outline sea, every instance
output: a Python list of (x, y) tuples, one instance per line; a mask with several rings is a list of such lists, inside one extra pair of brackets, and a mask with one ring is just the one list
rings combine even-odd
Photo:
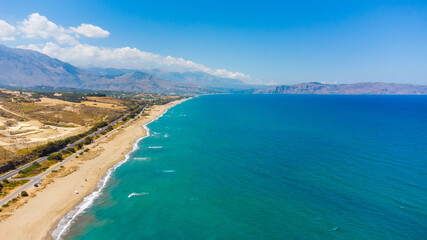
[(163, 116), (146, 126), (150, 136), (138, 140), (127, 158), (111, 169), (100, 183), (97, 190), (64, 218), (53, 235), (55, 239), (77, 240), (114, 239), (128, 240), (143, 239), (314, 239), (322, 240), (331, 239), (427, 239), (427, 96), (342, 96), (320, 95), (200, 95), (168, 110)]

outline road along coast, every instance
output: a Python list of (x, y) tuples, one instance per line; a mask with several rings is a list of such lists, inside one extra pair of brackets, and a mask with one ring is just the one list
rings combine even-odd
[[(0, 222), (0, 227), (1, 239), (7, 240), (11, 239), (52, 239), (51, 234), (57, 227), (60, 220), (86, 197), (94, 191), (97, 187), (99, 182), (111, 167), (124, 159), (126, 154), (131, 150), (135, 141), (147, 134), (144, 126), (159, 117), (170, 108), (186, 100), (177, 100), (164, 105), (156, 105), (151, 107), (146, 116), (142, 116), (138, 119), (117, 131), (110, 136), (102, 140), (91, 147), (89, 152), (81, 157), (73, 159), (66, 164), (64, 169), (58, 171), (56, 175), (58, 175), (43, 181), (42, 185), (46, 184), (42, 190), (32, 187), (28, 189), (28, 193), (34, 196), (27, 200), (25, 204), (14, 211), (12, 215)], [(61, 173), (63, 171), (68, 174)]]

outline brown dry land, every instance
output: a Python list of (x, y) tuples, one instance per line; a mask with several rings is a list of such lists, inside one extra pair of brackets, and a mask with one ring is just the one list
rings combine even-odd
[[(0, 218), (4, 218), (0, 223), (1, 239), (7, 240), (24, 239), (51, 239), (50, 233), (55, 229), (61, 218), (76, 206), (86, 196), (96, 189), (97, 184), (109, 168), (124, 158), (124, 155), (131, 150), (133, 142), (137, 139), (146, 134), (142, 126), (157, 118), (169, 108), (183, 101), (181, 100), (162, 105), (157, 105), (152, 107), (147, 116), (143, 116), (127, 126), (119, 130), (112, 135), (93, 146), (88, 154), (85, 153), (83, 158), (76, 158), (66, 164), (65, 168), (53, 174), (42, 182), (42, 189), (37, 191), (34, 187), (28, 189), (29, 197), (19, 199), (14, 206), (10, 206), (10, 212), (4, 212), (0, 213)], [(76, 190), (80, 194), (75, 194)]]
[[(21, 150), (26, 149), (52, 141), (58, 140), (81, 133), (89, 129), (93, 123), (117, 118), (121, 116), (129, 109), (124, 105), (122, 100), (109, 97), (88, 97), (89, 101), (75, 102), (71, 102), (58, 99), (43, 97), (37, 98), (33, 97), (34, 93), (0, 89), (0, 165), (5, 162), (12, 159), (14, 154)], [(63, 94), (53, 94), (58, 98)]]

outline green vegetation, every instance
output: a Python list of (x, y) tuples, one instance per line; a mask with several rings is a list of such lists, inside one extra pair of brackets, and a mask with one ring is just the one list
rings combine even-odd
[(58, 123), (46, 122), (43, 123), (46, 125), (47, 125), (59, 127), (63, 127), (70, 128), (75, 127), (72, 125), (62, 124)]
[(4, 183), (0, 184), (0, 198), (2, 198), (6, 196), (16, 188), (21, 186), (28, 182), (30, 180), (14, 180), (12, 181), (8, 181), (8, 183), (2, 182)]
[(78, 151), (79, 150), (85, 145), (83, 143), (79, 143), (75, 145), (75, 147)]
[(27, 192), (26, 191), (22, 191), (21, 194), (22, 197), (26, 197), (29, 196)]
[(75, 153), (76, 151), (74, 147), (73, 147), (66, 149), (66, 150), (71, 153)]
[[(12, 93), (0, 91), (0, 104), (21, 116), (13, 115), (7, 112), (0, 111), (0, 115), (6, 118), (12, 119), (15, 123), (19, 121), (27, 121), (30, 119), (34, 119), (51, 126), (64, 127), (87, 126), (92, 123), (91, 128), (85, 132), (59, 140), (49, 142), (45, 144), (34, 147), (30, 147), (13, 151), (9, 149), (0, 148), (3, 157), (0, 157), (0, 165), (2, 171), (6, 171), (44, 156), (49, 156), (49, 161), (58, 160), (65, 158), (79, 150), (85, 148), (83, 146), (91, 143), (101, 135), (90, 137), (88, 136), (103, 127), (108, 126), (102, 133), (104, 135), (116, 128), (121, 126), (126, 122), (137, 117), (144, 107), (157, 104), (163, 104), (179, 98), (174, 96), (167, 96), (156, 94), (143, 94), (106, 91), (92, 92), (92, 91), (67, 88), (57, 88), (42, 87), (31, 89), (37, 92), (20, 91)], [(73, 104), (64, 102), (54, 101), (54, 104), (44, 104), (45, 98), (40, 103), (40, 99), (45, 97), (49, 98), (58, 99), (69, 102), (79, 103), (83, 101), (87, 101), (114, 104), (118, 109), (88, 106), (84, 104)], [(63, 150), (67, 145), (75, 142), (83, 138), (83, 141), (74, 147)], [(119, 119), (124, 121), (112, 127), (107, 124)]]
[(18, 173), (21, 174), (27, 174), (34, 171), (42, 166), (41, 165), (41, 164), (37, 162), (34, 162), (33, 164), (28, 167), (24, 169), (19, 171)]
[(53, 153), (48, 156), (48, 160), (62, 160), (64, 159), (62, 153)]
[(30, 166), (24, 169), (19, 171), (19, 174), (15, 177), (19, 178), (23, 178), (35, 176), (46, 170), (51, 166), (57, 163), (57, 161), (55, 160), (50, 160), (46, 161), (41, 164), (37, 162), (35, 162)]
[(85, 138), (83, 142), (83, 144), (87, 145), (93, 142), (93, 138), (88, 136), (88, 137)]

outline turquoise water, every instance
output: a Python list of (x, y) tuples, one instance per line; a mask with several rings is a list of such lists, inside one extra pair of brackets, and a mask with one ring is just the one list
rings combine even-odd
[(171, 109), (162, 117), (149, 125), (152, 134), (139, 143), (140, 148), (132, 154), (131, 158), (114, 172), (106, 187), (91, 207), (78, 217), (64, 238), (68, 240), (87, 239), (427, 239), (427, 96), (314, 96), (270, 95), (217, 95), (194, 98)]

